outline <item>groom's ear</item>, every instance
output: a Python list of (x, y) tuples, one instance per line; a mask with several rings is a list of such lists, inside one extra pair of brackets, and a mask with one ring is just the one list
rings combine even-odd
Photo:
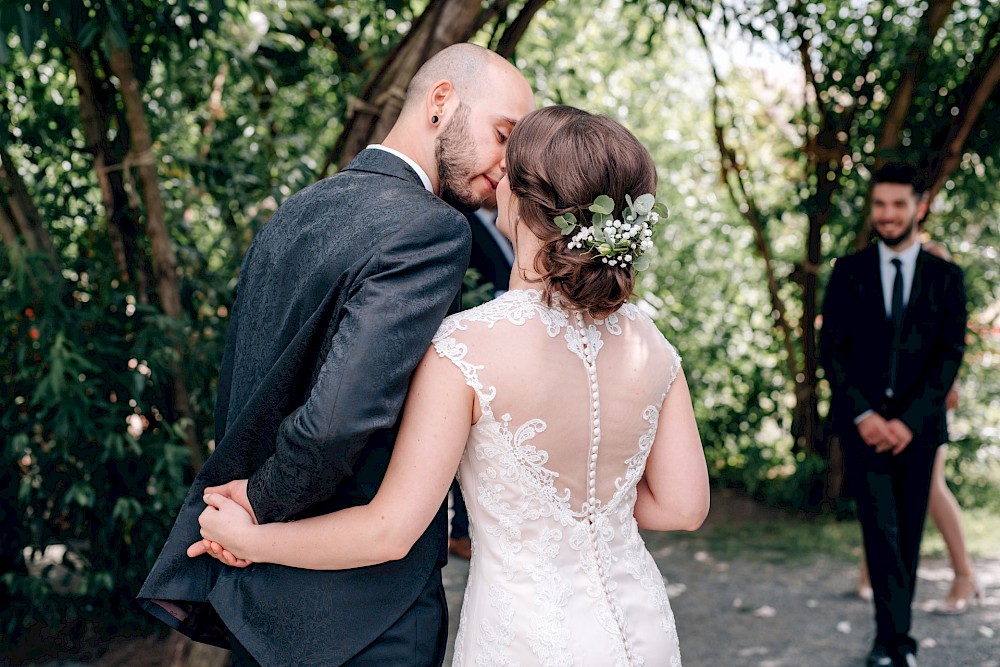
[(457, 93), (452, 83), (447, 80), (439, 80), (428, 89), (425, 114), (428, 122), (435, 126), (440, 127), (446, 123), (445, 119), (458, 105)]

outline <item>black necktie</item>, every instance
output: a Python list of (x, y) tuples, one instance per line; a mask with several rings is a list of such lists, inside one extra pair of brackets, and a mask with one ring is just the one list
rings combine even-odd
[(898, 348), (900, 340), (900, 330), (903, 317), (903, 279), (900, 259), (894, 257), (891, 261), (896, 270), (891, 299), (891, 320), (893, 324), (893, 341), (890, 356), (889, 381), (886, 393), (889, 397), (893, 397), (896, 381), (898, 362)]
[(890, 261), (894, 266), (896, 270), (893, 286), (891, 301), (891, 318), (895, 328), (898, 329), (901, 324), (903, 316), (903, 279), (900, 259), (895, 258)]

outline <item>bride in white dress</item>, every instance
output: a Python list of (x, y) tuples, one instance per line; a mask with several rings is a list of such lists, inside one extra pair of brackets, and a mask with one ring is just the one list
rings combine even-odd
[(560, 105), (534, 111), (519, 121), (507, 144), (507, 174), (497, 187), (499, 229), (512, 240), (517, 255), (509, 292), (481, 306), (445, 319), (415, 374), (391, 462), (378, 494), (370, 504), (296, 522), (255, 526), (239, 505), (213, 493), (202, 519), (203, 538), (222, 544), (239, 563), (268, 562), (314, 569), (344, 569), (403, 557), (438, 510), (457, 468), (469, 511), (473, 550), (453, 665), (640, 666), (681, 665), (677, 633), (662, 578), (638, 530), (695, 530), (708, 512), (708, 474), (678, 354), (641, 310), (630, 303), (635, 266), (659, 220), (650, 195), (655, 190), (655, 170), (647, 150), (618, 122)]

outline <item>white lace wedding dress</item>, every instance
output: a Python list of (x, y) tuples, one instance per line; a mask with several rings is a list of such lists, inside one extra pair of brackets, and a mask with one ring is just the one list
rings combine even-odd
[(630, 304), (602, 321), (544, 303), (538, 291), (515, 290), (477, 308), (447, 318), (433, 340), (437, 353), (453, 361), (476, 393), (482, 414), (472, 429), (460, 467), (460, 481), (469, 512), (473, 552), (455, 649), (454, 665), (648, 667), (681, 665), (675, 622), (661, 576), (638, 531), (633, 509), (663, 400), (681, 365), (675, 350), (641, 311)]

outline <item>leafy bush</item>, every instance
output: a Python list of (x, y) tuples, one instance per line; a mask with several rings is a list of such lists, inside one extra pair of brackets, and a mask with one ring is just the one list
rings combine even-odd
[[(213, 381), (223, 333), (219, 322), (210, 322), (201, 329), (165, 318), (154, 306), (137, 304), (134, 295), (108, 276), (68, 270), (53, 276), (42, 259), (5, 251), (0, 260), (0, 272), (7, 277), (0, 284), (0, 354), (5, 391), (0, 401), (0, 426), (5, 434), (2, 460), (6, 471), (15, 466), (15, 485), (5, 488), (1, 508), (20, 520), (5, 529), (17, 540), (7, 547), (7, 571), (2, 575), (13, 602), (0, 611), (3, 632), (12, 633), (19, 623), (61, 623), (92, 614), (103, 619), (134, 620), (130, 604), (163, 543), (192, 477), (182, 424), (172, 406), (171, 370), (180, 359), (170, 341), (181, 335), (197, 353), (186, 358), (182, 369), (191, 386), (206, 389), (192, 392), (199, 433), (206, 433), (211, 423)], [(90, 271), (100, 271), (102, 265), (89, 262)], [(206, 341), (206, 327), (215, 327)]]

